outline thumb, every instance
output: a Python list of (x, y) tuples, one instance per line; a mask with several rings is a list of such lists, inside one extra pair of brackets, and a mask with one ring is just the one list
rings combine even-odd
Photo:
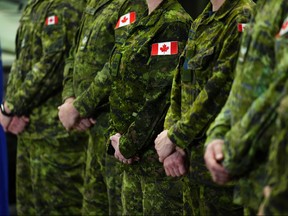
[(219, 144), (214, 147), (214, 151), (215, 157), (217, 161), (221, 161), (225, 158), (224, 157), (222, 150), (222, 146), (223, 145)]
[(96, 120), (92, 119), (94, 118), (89, 118), (89, 120), (92, 124), (96, 124)]

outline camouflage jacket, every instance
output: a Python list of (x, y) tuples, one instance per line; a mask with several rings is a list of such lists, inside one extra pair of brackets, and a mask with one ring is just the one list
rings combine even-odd
[[(110, 63), (109, 58), (111, 51), (124, 43), (129, 33), (138, 22), (147, 9), (146, 0), (116, 0), (111, 1), (102, 1), (106, 4), (101, 4), (103, 8), (99, 8), (98, 12), (94, 9), (98, 19), (93, 18), (94, 22), (86, 25), (86, 20), (83, 21), (82, 28), (79, 30), (83, 33), (78, 42), (78, 47), (75, 54), (73, 75), (68, 78), (65, 76), (70, 84), (67, 84), (67, 90), (64, 94), (64, 99), (70, 96), (76, 96), (74, 103), (75, 108), (79, 111), (82, 117), (95, 117), (103, 110), (110, 110), (107, 106), (108, 98), (111, 87), (110, 71), (109, 67)], [(88, 13), (85, 17), (91, 16)], [(100, 44), (99, 40), (103, 40)], [(84, 32), (84, 26), (86, 30)]]
[(69, 136), (58, 119), (58, 112), (57, 107), (61, 102), (61, 97), (64, 59), (68, 56), (68, 52), (74, 39), (85, 4), (84, 0), (36, 0), (34, 1), (29, 1), (20, 20), (20, 25), (17, 32), (16, 43), (16, 59), (13, 63), (7, 86), (7, 90), (5, 99), (13, 113), (20, 115), (27, 115), (30, 119), (29, 125), (23, 135), (27, 135), (31, 138), (39, 138), (47, 136)]
[[(288, 84), (287, 80), (288, 76), (288, 60), (287, 62), (288, 54), (287, 50), (288, 42), (288, 5), (286, 0), (285, 14), (282, 27), (276, 39), (275, 47), (276, 53), (276, 69), (281, 75), (269, 90), (268, 93), (275, 97), (266, 97), (266, 100), (270, 107), (277, 107), (277, 112), (278, 116), (274, 124), (274, 135), (271, 141), (271, 146), (269, 150), (269, 160), (268, 164), (269, 184), (272, 189), (270, 195), (266, 199), (264, 203), (264, 215), (284, 215), (288, 213), (287, 201), (288, 193), (288, 139), (287, 135), (288, 125), (288, 116), (287, 112), (288, 108)], [(281, 101), (279, 106), (279, 97)]]
[(174, 78), (171, 96), (171, 104), (165, 122), (165, 128), (169, 130), (168, 135), (172, 142), (184, 149), (193, 143), (198, 144), (197, 140), (201, 139), (205, 134), (206, 128), (215, 117), (224, 104), (229, 93), (231, 84), (234, 77), (234, 68), (238, 53), (238, 49), (242, 32), (238, 31), (238, 25), (247, 23), (251, 15), (253, 3), (248, 0), (235, 0), (231, 1), (226, 1), (216, 13), (211, 13), (212, 7), (210, 2), (203, 12), (193, 23), (190, 30), (188, 42), (182, 55)]
[[(138, 0), (134, 1), (128, 0), (104, 0), (98, 1), (94, 0), (90, 0), (86, 7), (77, 37), (76, 45), (72, 50), (69, 58), (66, 62), (64, 77), (64, 89), (62, 95), (64, 100), (69, 97), (79, 97), (88, 88), (96, 75), (98, 71), (100, 71), (109, 58), (109, 55), (116, 41), (119, 45), (124, 40), (131, 25), (123, 25), (123, 27), (118, 29), (116, 25), (121, 16), (127, 14), (132, 13), (136, 14), (135, 19), (138, 19), (142, 12), (146, 10), (147, 6), (145, 0)], [(121, 23), (125, 23), (123, 21), (124, 16)], [(133, 21), (134, 24), (136, 20)]]
[(125, 43), (113, 52), (111, 59), (111, 74), (113, 78), (112, 91), (109, 99), (110, 103), (111, 117), (111, 127), (113, 136), (117, 132), (121, 134), (120, 143), (120, 151), (127, 159), (137, 154), (141, 155), (145, 147), (152, 146), (157, 134), (161, 131), (165, 114), (169, 105), (169, 97), (172, 83), (173, 71), (177, 64), (179, 55), (184, 48), (191, 22), (191, 18), (176, 0), (165, 0), (149, 15), (143, 16), (141, 20), (129, 35)]
[[(248, 27), (244, 35), (236, 70), (236, 76), (228, 100), (207, 133), (208, 137), (205, 143), (209, 143), (212, 139), (219, 138), (225, 140), (224, 151), (225, 158), (223, 164), (232, 176), (241, 176), (245, 175), (239, 182), (239, 196), (237, 196), (235, 201), (257, 210), (262, 196), (262, 187), (266, 184), (267, 178), (267, 172), (265, 164), (267, 160), (267, 153), (273, 132), (273, 126), (269, 123), (275, 120), (275, 106), (270, 106), (269, 101), (272, 98), (279, 103), (280, 94), (266, 92), (272, 80), (281, 83), (281, 75), (279, 70), (274, 70), (275, 62), (274, 42), (276, 36), (283, 21), (284, 11), (284, 0), (278, 0), (276, 1), (264, 0), (259, 2), (258, 13)], [(252, 170), (253, 172), (246, 174)]]

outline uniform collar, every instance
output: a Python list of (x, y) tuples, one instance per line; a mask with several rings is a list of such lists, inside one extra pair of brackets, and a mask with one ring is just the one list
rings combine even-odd
[[(228, 13), (230, 13), (237, 4), (240, 1), (238, 0), (225, 0), (225, 1), (221, 7), (220, 7), (218, 11), (216, 11), (213, 13), (214, 17), (213, 18), (218, 21), (225, 17)], [(211, 2), (209, 2), (207, 6), (204, 10), (204, 16), (208, 17), (211, 16), (212, 6)]]
[[(148, 14), (148, 8), (147, 10), (147, 14), (146, 12), (143, 18), (139, 24), (140, 25), (144, 24), (144, 22), (146, 26), (153, 25), (155, 24), (155, 20), (156, 22), (169, 7), (177, 2), (176, 0), (163, 0), (153, 12), (149, 15)], [(158, 16), (158, 19), (157, 18)]]

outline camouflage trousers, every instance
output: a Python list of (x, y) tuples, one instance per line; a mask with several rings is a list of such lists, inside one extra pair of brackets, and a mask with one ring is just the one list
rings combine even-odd
[(205, 165), (203, 154), (203, 143), (199, 142), (191, 147), (189, 154), (189, 170), (188, 174), (184, 177), (183, 181), (184, 183), (183, 188), (184, 215), (195, 216), (203, 215), (207, 216), (211, 215), (216, 216), (224, 215), (223, 216), (229, 215), (234, 216), (243, 215), (243, 207), (238, 205), (234, 204), (234, 185), (227, 186), (223, 187), (218, 185), (213, 182), (210, 174), (208, 170)]
[(65, 138), (53, 138), (40, 140), (24, 138), (20, 136), (18, 138), (17, 148), (16, 183), (17, 211), (18, 215), (77, 215), (81, 214), (83, 182), (85, 167), (85, 145), (87, 137), (85, 134), (77, 136), (72, 136)]
[(241, 206), (233, 204), (233, 188), (227, 188), (207, 186), (202, 185), (198, 184), (193, 184), (189, 183), (189, 179), (188, 181), (186, 176), (185, 179), (185, 186), (183, 198), (184, 202), (184, 215), (195, 216), (205, 215), (206, 216), (224, 216), (228, 215), (235, 216), (243, 216), (243, 209)]
[(119, 164), (114, 157), (106, 155), (106, 148), (108, 121), (108, 113), (101, 113), (97, 118), (97, 122), (90, 130), (90, 137), (87, 150), (87, 154), (84, 191), (83, 195), (84, 197), (83, 202), (82, 215), (121, 215), (121, 186), (122, 182), (121, 175), (121, 171), (117, 164)]
[(142, 158), (142, 160), (131, 165), (123, 165), (124, 167), (122, 191), (123, 215), (132, 215), (130, 216), (145, 215), (182, 215), (183, 210), (182, 191), (182, 179), (167, 177), (165, 174), (162, 163), (158, 162), (157, 153), (150, 149)]

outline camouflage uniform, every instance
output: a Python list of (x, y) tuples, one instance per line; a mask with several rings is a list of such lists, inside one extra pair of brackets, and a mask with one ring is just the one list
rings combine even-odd
[[(82, 116), (87, 116), (94, 111), (95, 104), (100, 104), (105, 94), (109, 94), (110, 90), (112, 90), (110, 97), (112, 115), (111, 124), (111, 135), (117, 132), (121, 132), (122, 136), (120, 141), (121, 150), (125, 157), (130, 157), (137, 154), (142, 158), (139, 163), (126, 167), (122, 189), (122, 201), (124, 201), (124, 206), (123, 214), (135, 215), (142, 214), (148, 215), (155, 214), (162, 214), (163, 208), (173, 214), (179, 214), (180, 206), (175, 209), (176, 205), (172, 203), (180, 199), (182, 195), (180, 185), (167, 181), (162, 165), (158, 162), (158, 158), (153, 146), (153, 142), (155, 137), (162, 128), (163, 118), (167, 110), (167, 101), (172, 80), (172, 69), (176, 64), (179, 55), (154, 56), (150, 56), (152, 45), (161, 42), (168, 42), (173, 41), (176, 45), (178, 42), (177, 54), (183, 49), (190, 24), (191, 19), (180, 5), (173, 0), (168, 0), (163, 2), (151, 15), (147, 16), (146, 11), (144, 16), (139, 18), (139, 22), (130, 28), (128, 32), (128, 39), (121, 41), (122, 46), (115, 46), (110, 57), (109, 62), (96, 77), (93, 83), (83, 95), (82, 99), (76, 99), (74, 105)], [(170, 45), (160, 46), (165, 54), (165, 49), (170, 50)], [(129, 139), (131, 134), (137, 135), (137, 139)], [(153, 77), (148, 75), (154, 72)], [(168, 203), (163, 201), (171, 199)], [(157, 199), (157, 205), (153, 204)], [(169, 190), (173, 193), (168, 194)], [(118, 102), (118, 99), (120, 104), (114, 104)], [(127, 88), (127, 92), (123, 91)], [(173, 186), (175, 190), (171, 189)]]
[[(275, 128), (271, 122), (275, 120), (275, 106), (271, 106), (264, 98), (269, 97), (273, 100), (277, 101), (275, 95), (263, 94), (268, 88), (272, 80), (276, 80), (280, 74), (278, 70), (274, 71), (275, 60), (274, 47), (274, 39), (282, 23), (285, 10), (285, 1), (281, 0), (274, 1), (264, 0), (259, 2), (258, 13), (248, 27), (244, 35), (236, 70), (236, 75), (232, 89), (228, 99), (225, 105), (208, 132), (208, 138), (206, 142), (209, 143), (212, 139), (219, 138), (225, 140), (224, 149), (225, 160), (222, 163), (232, 176), (240, 177), (238, 188), (235, 194), (235, 202), (244, 205), (250, 213), (255, 214), (263, 197), (262, 191), (267, 182), (268, 175), (266, 166), (267, 156), (271, 139)], [(280, 78), (279, 82), (282, 82)]]
[[(279, 35), (276, 39), (276, 58), (277, 70), (281, 75), (278, 81), (273, 89), (272, 93), (278, 93), (277, 98), (282, 98), (281, 104), (277, 110), (278, 114), (278, 119), (275, 121), (276, 125), (275, 134), (272, 140), (269, 155), (268, 171), (270, 179), (268, 184), (271, 186), (272, 190), (270, 194), (264, 202), (264, 215), (287, 215), (288, 213), (287, 203), (288, 191), (288, 163), (287, 159), (288, 153), (288, 141), (287, 132), (288, 128), (287, 123), (288, 93), (288, 84), (287, 80), (288, 76), (288, 60), (287, 62), (288, 54), (287, 50), (288, 40), (287, 28), (288, 12), (288, 6), (286, 0), (285, 9), (286, 7), (282, 28)], [(275, 100), (276, 97), (273, 95), (274, 97), (267, 101), (276, 103), (280, 100)], [(283, 89), (279, 95), (278, 91)]]
[[(146, 8), (146, 3), (142, 0), (133, 1), (127, 0), (104, 0), (98, 1), (94, 0), (90, 0), (84, 12), (83, 19), (77, 37), (77, 45), (72, 49), (70, 58), (66, 62), (64, 78), (64, 89), (62, 95), (64, 100), (70, 97), (74, 97), (80, 100), (83, 92), (88, 89), (97, 72), (101, 70), (106, 62), (115, 43), (118, 45), (126, 38), (130, 25), (124, 26), (120, 29), (116, 28), (117, 21), (121, 16), (134, 11), (137, 19)], [(109, 109), (108, 100), (108, 94), (101, 101), (99, 105), (89, 117), (93, 117), (97, 122), (90, 130), (90, 140), (88, 145), (86, 166), (84, 196), (83, 205), (83, 215), (117, 215), (121, 214), (121, 204), (120, 193), (122, 181), (118, 163), (114, 157), (106, 156), (106, 146), (108, 123), (108, 113)]]
[(7, 86), (6, 101), (12, 112), (19, 116), (24, 115), (29, 117), (30, 121), (24, 132), (18, 136), (17, 157), (17, 214), (22, 215), (67, 215), (79, 215), (82, 204), (82, 197), (81, 193), (83, 182), (83, 177), (85, 165), (84, 144), (79, 145), (79, 141), (87, 138), (80, 134), (68, 134), (59, 121), (57, 108), (61, 103), (61, 97), (63, 73), (63, 64), (74, 39), (85, 3), (85, 1), (73, 0), (31, 0), (23, 12), (17, 34), (16, 43), (16, 59), (13, 63)]
[[(287, 117), (287, 89), (288, 85), (287, 80), (287, 53), (287, 18), (288, 6), (287, 2), (275, 2), (267, 4), (281, 4), (282, 13), (277, 14), (282, 17), (279, 24), (283, 23), (282, 26), (277, 26), (277, 32), (276, 37), (269, 40), (275, 40), (275, 68), (274, 70), (275, 78), (272, 82), (270, 81), (269, 89), (259, 96), (251, 105), (242, 119), (240, 124), (237, 125), (237, 136), (242, 138), (237, 139), (237, 145), (243, 146), (237, 149), (241, 156), (240, 167), (240, 173), (249, 172), (249, 170), (259, 166), (259, 163), (266, 163), (266, 155), (264, 161), (260, 160), (259, 153), (263, 158), (263, 153), (269, 150), (268, 175), (268, 183), (273, 188), (271, 194), (264, 202), (265, 210), (265, 214), (270, 215), (284, 215), (288, 213), (286, 205), (287, 201), (287, 165), (286, 161), (287, 151), (287, 128), (286, 123)], [(264, 183), (259, 185), (261, 190)], [(279, 108), (281, 100), (283, 101)], [(277, 113), (279, 114), (277, 118)]]
[(157, 134), (163, 130), (163, 120), (169, 105), (169, 97), (171, 88), (174, 69), (178, 61), (179, 55), (183, 49), (187, 38), (189, 28), (192, 20), (178, 2), (174, 0), (165, 0), (149, 15), (146, 14), (132, 31), (123, 46), (115, 49), (111, 57), (112, 90), (109, 98), (111, 114), (110, 115), (110, 134), (121, 133), (119, 148), (125, 158), (130, 158), (134, 156), (140, 156), (140, 161), (130, 165), (126, 165), (123, 178), (122, 194), (123, 210), (123, 215), (179, 215), (183, 208), (182, 199), (182, 185), (180, 179), (173, 179), (166, 176), (162, 164), (158, 161), (158, 157), (154, 148), (154, 141)]
[(222, 188), (213, 183), (203, 160), (203, 147), (206, 129), (220, 111), (228, 96), (234, 75), (233, 71), (235, 66), (242, 33), (238, 31), (238, 26), (247, 23), (252, 13), (253, 2), (248, 0), (234, 0), (232, 1), (225, 1), (218, 11), (213, 13), (211, 3), (209, 3), (202, 13), (193, 23), (190, 30), (189, 37), (185, 50), (181, 56), (174, 79), (171, 95), (171, 105), (167, 114), (164, 127), (168, 130), (168, 136), (173, 143), (189, 152), (190, 166), (189, 174), (185, 179), (186, 188), (184, 196), (185, 208), (184, 215), (208, 215), (241, 214), (242, 210), (240, 206), (232, 205), (232, 201), (233, 187)]

